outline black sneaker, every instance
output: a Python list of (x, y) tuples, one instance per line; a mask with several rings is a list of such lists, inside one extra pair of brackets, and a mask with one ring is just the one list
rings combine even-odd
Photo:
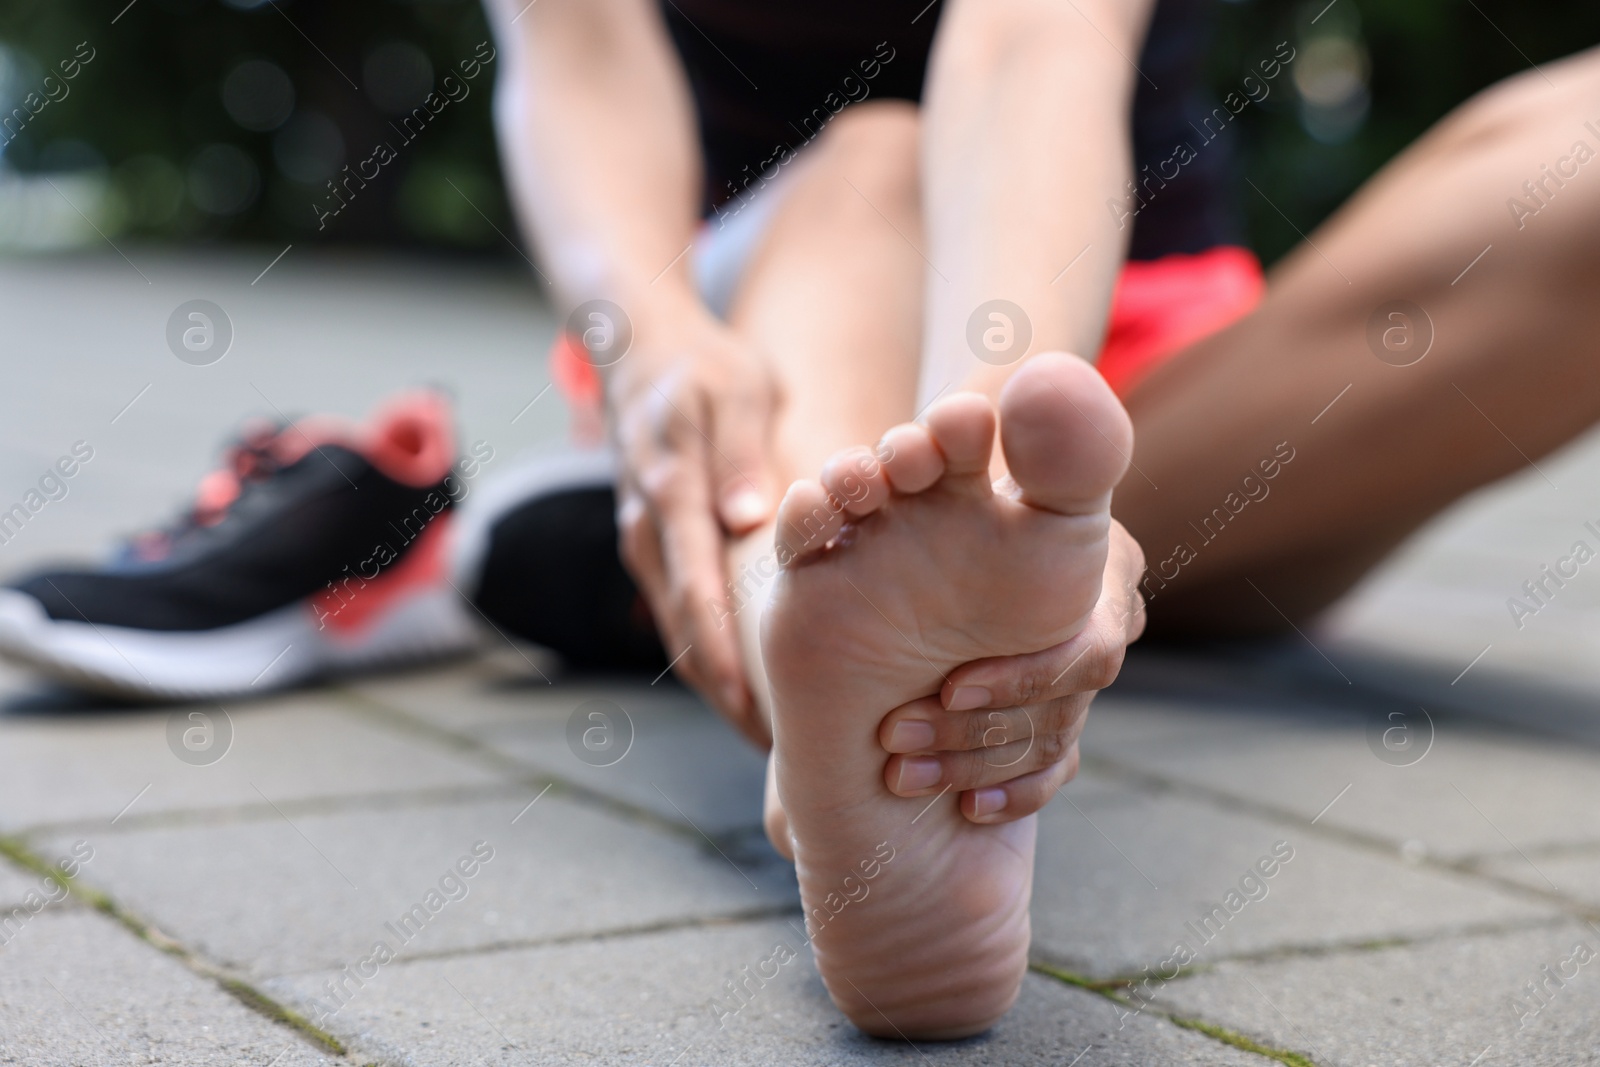
[(614, 671), (660, 673), (668, 664), (647, 606), (618, 557), (613, 462), (604, 452), (577, 452), (532, 460), (484, 486), (460, 512), (456, 570), (459, 585), (476, 607), (502, 634), (553, 650), (568, 668), (588, 672)]
[(227, 464), (203, 481), (193, 510), (177, 526), (133, 537), (107, 567), (49, 570), (0, 590), (0, 654), (77, 687), (138, 699), (201, 699), (263, 692), (329, 674), (465, 651), (478, 636), (446, 570), (452, 507), (467, 489), (455, 460), (450, 414), (443, 399), (424, 392), (398, 398), (362, 427), (318, 416), (286, 427), (256, 426), (229, 450)]

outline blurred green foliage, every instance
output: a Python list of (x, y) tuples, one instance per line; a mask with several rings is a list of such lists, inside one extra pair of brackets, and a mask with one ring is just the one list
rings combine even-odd
[[(485, 64), (470, 82), (459, 69), (491, 35), (475, 0), (382, 0), (335, 4), (288, 0), (145, 0), (86, 3), (82, 0), (7, 0), (0, 8), (0, 41), (10, 53), (7, 111), (86, 40), (95, 52), (63, 100), (46, 107), (5, 150), (4, 161), (19, 172), (105, 165), (124, 206), (121, 230), (151, 238), (390, 243), (491, 249), (504, 244), (492, 226), (510, 230), (489, 117), (496, 64)], [(274, 129), (246, 129), (225, 105), (224, 83), (241, 62), (267, 60), (289, 76), (294, 116)], [(398, 125), (409, 110), (385, 105), (383, 57), (400, 45), (400, 82), (417, 76), (403, 61), (425, 55), (423, 87), (453, 73), (464, 89), (410, 141)], [(205, 190), (207, 146), (234, 146), (254, 167), (253, 189), (241, 211), (207, 212)], [(349, 206), (319, 230), (318, 206), (332, 205), (325, 172), (368, 159), (379, 141), (392, 145), (398, 158), (348, 200)], [(223, 152), (220, 180), (232, 180), (239, 154)]]
[[(98, 167), (109, 177), (118, 230), (153, 239), (361, 242), (512, 253), (495, 229), (512, 232), (490, 121), (493, 63), (413, 139), (400, 136), (395, 125), (420, 53), (423, 73), (437, 85), (491, 37), (474, 0), (385, 0), (321, 5), (304, 0), (136, 0), (131, 6), (70, 0), (8, 0), (0, 9), (0, 91), (9, 110), (87, 40), (96, 57), (71, 84), (71, 95), (44, 109), (6, 147), (0, 162), (18, 172)], [(1268, 99), (1243, 111), (1235, 127), (1245, 172), (1264, 195), (1243, 185), (1239, 198), (1254, 246), (1270, 261), (1289, 249), (1381, 165), (1456, 104), (1500, 78), (1600, 42), (1600, 5), (1591, 0), (1549, 0), (1537, 5), (1504, 0), (1219, 0), (1220, 16), (1210, 67), (1220, 97), (1281, 40), (1293, 41), (1300, 55)], [(292, 117), (244, 115), (226, 102), (225, 83), (249, 60), (279, 67), (293, 87)], [(319, 211), (330, 205), (326, 171), (366, 159), (379, 141), (393, 145), (397, 156), (319, 231)], [(1344, 102), (1320, 112), (1308, 106), (1306, 91)]]
[[(1243, 171), (1272, 203), (1246, 185), (1238, 192), (1250, 242), (1267, 263), (1279, 257), (1325, 218), (1366, 179), (1440, 118), (1478, 91), (1506, 77), (1600, 43), (1600, 4), (1585, 0), (1337, 0), (1248, 0), (1224, 4), (1212, 56), (1212, 82), (1221, 91), (1236, 85), (1254, 59), (1270, 55), (1276, 42), (1289, 40), (1300, 52), (1289, 73), (1303, 75), (1308, 43), (1320, 36), (1337, 36), (1353, 41), (1365, 59), (1371, 111), (1347, 138), (1328, 143), (1309, 134), (1303, 118), (1304, 100), (1287, 85), (1259, 106), (1246, 107), (1237, 122)], [(1599, 99), (1590, 117), (1600, 117)]]

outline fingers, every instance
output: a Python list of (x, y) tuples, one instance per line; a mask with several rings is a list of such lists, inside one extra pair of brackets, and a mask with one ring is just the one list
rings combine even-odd
[[(1081, 710), (1066, 703), (1071, 697), (1030, 707), (1017, 706), (1006, 708), (956, 712), (944, 708), (937, 697), (925, 697), (897, 707), (884, 717), (879, 728), (879, 744), (890, 754), (967, 752), (1004, 746), (1039, 733), (1061, 733), (1072, 727)], [(1086, 706), (1092, 694), (1084, 693), (1080, 702)], [(998, 764), (1002, 758), (991, 757)], [(976, 783), (966, 783), (964, 789)]]
[(758, 382), (749, 388), (718, 397), (709, 414), (709, 434), (712, 446), (708, 457), (717, 512), (729, 532), (736, 535), (749, 532), (768, 518), (771, 512), (771, 489), (766, 478), (767, 436), (770, 424), (770, 389)]
[[(965, 791), (1001, 784), (1060, 763), (1078, 742), (1093, 694), (1083, 693), (1037, 707), (962, 713), (967, 722), (951, 740), (962, 748), (924, 749), (892, 755), (885, 766), (884, 779), (888, 788), (898, 796), (912, 797), (935, 794), (947, 788)], [(937, 735), (936, 719), (919, 717), (913, 704), (911, 714), (896, 720), (892, 712), (880, 729), (880, 741), (887, 735), (906, 735), (927, 726)]]
[(736, 631), (727, 621), (732, 615), (725, 591), (722, 529), (712, 507), (705, 443), (682, 410), (662, 393), (652, 412), (653, 433), (631, 439), (628, 488), (619, 512), (624, 559), (644, 590), (664, 637), (668, 656), (676, 658), (679, 675), (736, 722), (752, 713), (752, 701), (744, 678)]
[(969, 821), (981, 824), (1000, 824), (1025, 817), (1043, 809), (1062, 787), (1076, 775), (1080, 762), (1078, 745), (1074, 743), (1063, 760), (1033, 773), (1002, 783), (962, 793), (959, 800), (960, 810)]
[(1118, 523), (1113, 523), (1110, 548), (1099, 598), (1084, 629), (1068, 641), (1035, 654), (974, 661), (952, 670), (940, 694), (942, 707), (954, 712), (1033, 705), (1073, 694), (1106, 688), (1119, 674), (1127, 646), (1141, 634), (1145, 623), (1144, 604), (1136, 583), (1143, 570), (1143, 558), (1136, 543)]

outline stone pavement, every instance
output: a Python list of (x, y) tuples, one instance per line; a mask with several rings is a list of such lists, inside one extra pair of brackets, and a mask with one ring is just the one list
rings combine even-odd
[[(1479, 1065), (1600, 1063), (1600, 678), (1588, 647), (1600, 637), (1600, 580), (1582, 573), (1518, 630), (1504, 602), (1600, 518), (1600, 449), (1589, 443), (1467, 503), (1428, 530), (1306, 637), (1263, 648), (1139, 652), (1092, 713), (1082, 774), (1041, 817), (1033, 968), (1016, 1011), (986, 1037), (947, 1045), (874, 1041), (856, 1034), (831, 1008), (806, 953), (735, 1001), (729, 984), (802, 935), (792, 873), (759, 834), (761, 760), (671, 680), (563, 678), (537, 652), (487, 640), (483, 656), (429, 670), (228, 705), (228, 755), (205, 767), (175, 759), (166, 732), (194, 708), (109, 708), (0, 672), (0, 1064), (613, 1064), (834, 1063)], [(290, 255), (252, 285), (276, 250), (181, 259), (125, 248), (137, 269), (115, 256), (0, 263), (0, 308), (9, 356), (0, 411), (0, 497), (8, 504), (78, 439), (96, 450), (66, 498), (49, 504), (0, 554), (5, 575), (52, 555), (85, 553), (176, 508), (240, 415), (331, 408), (360, 413), (394, 386), (436, 380), (456, 391), (468, 440), (490, 440), (498, 457), (559, 442), (564, 426), (541, 360), (553, 326), (521, 275), (484, 268)], [(221, 304), (235, 327), (232, 351), (202, 368), (174, 360), (162, 335), (171, 309), (193, 297)], [(624, 707), (637, 727), (632, 750), (610, 768), (580, 763), (565, 742), (573, 709), (598, 696)], [(63, 858), (78, 865), (70, 897), (41, 873)], [(405, 945), (394, 961), (373, 957), (378, 939)]]

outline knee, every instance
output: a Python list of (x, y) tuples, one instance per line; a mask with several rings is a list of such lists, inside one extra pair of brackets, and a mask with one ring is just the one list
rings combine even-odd
[[(1580, 106), (1600, 92), (1600, 46), (1535, 69), (1529, 69), (1508, 77), (1482, 90), (1466, 101), (1440, 124), (1439, 133), (1446, 142), (1462, 148), (1490, 145), (1507, 140), (1548, 118), (1565, 125), (1570, 103)], [(1550, 71), (1558, 72), (1558, 88), (1553, 89), (1547, 76)]]
[(860, 195), (845, 186), (844, 193), (858, 202), (863, 196), (874, 208), (893, 218), (915, 215), (920, 209), (920, 185), (918, 173), (920, 118), (919, 108), (905, 101), (875, 101), (855, 105), (842, 111), (826, 128), (817, 146), (824, 165), (841, 175)]

